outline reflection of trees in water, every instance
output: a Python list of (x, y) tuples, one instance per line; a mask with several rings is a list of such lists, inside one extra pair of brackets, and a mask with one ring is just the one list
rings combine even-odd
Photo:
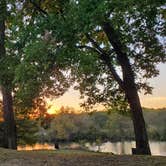
[(117, 153), (118, 151), (117, 143), (113, 143), (111, 144), (112, 148), (111, 148), (113, 151), (113, 153)]
[(122, 142), (112, 143), (111, 144), (111, 151), (116, 154), (125, 154), (126, 150), (125, 149), (125, 143), (123, 140)]
[(162, 142), (161, 145), (161, 152), (164, 152), (166, 155), (166, 143)]
[[(101, 144), (100, 149), (98, 146), (100, 145), (94, 144), (86, 143), (86, 147), (88, 147), (88, 149), (94, 151), (107, 152), (113, 152), (115, 154), (131, 154), (131, 148), (135, 146), (134, 145), (135, 143), (133, 141), (129, 142), (124, 141), (122, 142), (118, 142), (114, 143), (108, 142)], [(166, 156), (166, 142), (150, 142), (150, 145), (152, 150), (152, 154), (155, 155), (161, 155)], [(36, 144), (32, 147), (27, 145), (23, 147), (19, 146), (18, 149), (19, 150), (30, 150), (49, 149), (54, 149), (54, 145), (52, 144), (48, 144), (44, 143), (46, 144)]]
[(121, 154), (125, 154), (125, 145), (124, 141), (122, 141), (121, 146)]
[(150, 144), (151, 150), (153, 155), (162, 155), (166, 156), (166, 142), (150, 142)]
[(124, 141), (120, 142), (113, 142), (115, 143), (108, 142), (101, 145), (101, 151), (104, 152), (112, 152), (116, 154), (131, 154), (131, 148), (134, 147), (134, 142), (129, 142)]
[[(120, 142), (115, 142), (113, 143), (109, 142), (102, 144), (100, 150), (101, 148), (101, 152), (112, 152), (116, 154), (131, 154), (131, 148), (135, 147), (135, 143), (134, 141), (130, 141), (126, 142), (127, 141), (124, 141)], [(161, 155), (166, 156), (166, 142), (161, 142), (157, 141), (159, 142), (150, 142), (150, 145), (152, 152), (153, 155)]]

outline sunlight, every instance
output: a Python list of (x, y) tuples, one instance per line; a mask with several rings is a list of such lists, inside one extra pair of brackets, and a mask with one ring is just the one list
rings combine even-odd
[(157, 97), (153, 96), (149, 96), (148, 94), (148, 96), (140, 95), (141, 102), (143, 107), (152, 108), (156, 108), (154, 109), (161, 108), (165, 108), (166, 106), (166, 97), (162, 97), (158, 96)]
[(48, 114), (53, 115), (51, 114), (56, 114), (60, 111), (57, 110), (59, 110), (55, 105), (49, 104), (47, 111)]

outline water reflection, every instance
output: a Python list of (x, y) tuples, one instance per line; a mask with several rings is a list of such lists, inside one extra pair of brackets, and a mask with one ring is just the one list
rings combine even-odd
[[(116, 143), (109, 142), (103, 143), (100, 147), (100, 151), (103, 152), (113, 152), (115, 154), (132, 154), (131, 149), (135, 147), (135, 143), (134, 141), (130, 141), (130, 142), (125, 141), (123, 142), (114, 142)], [(150, 146), (152, 154), (153, 155), (159, 155), (166, 156), (166, 142), (150, 142)], [(86, 144), (86, 145), (90, 150), (94, 151), (98, 151), (98, 146), (94, 145), (96, 144), (89, 145), (91, 144)]]
[(36, 143), (35, 145), (31, 146), (32, 145), (18, 146), (17, 149), (18, 150), (20, 151), (21, 150), (28, 150), (26, 151), (31, 150), (54, 150), (54, 145), (46, 143), (42, 144)]
[[(135, 142), (133, 141), (125, 141), (123, 142), (117, 142), (111, 143), (113, 142), (108, 142), (104, 143), (99, 146), (94, 143), (95, 144), (86, 143), (85, 145), (89, 150), (94, 151), (107, 152), (111, 152), (115, 154), (131, 154), (131, 149), (135, 147)], [(152, 155), (159, 155), (166, 156), (166, 142), (155, 142), (151, 141), (150, 143), (150, 147), (151, 149)], [(18, 146), (18, 150), (42, 150), (40, 149), (49, 150), (54, 150), (54, 145), (52, 144), (46, 144), (48, 143), (42, 144), (38, 144), (38, 143), (33, 146), (25, 145), (27, 146)], [(77, 144), (73, 143), (75, 144), (71, 144), (68, 146), (72, 148), (75, 147), (79, 148), (79, 144)]]

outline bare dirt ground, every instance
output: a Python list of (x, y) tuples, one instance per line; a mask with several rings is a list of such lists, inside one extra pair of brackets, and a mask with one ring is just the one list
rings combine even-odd
[(166, 166), (166, 157), (158, 156), (145, 156), (119, 155), (115, 155), (103, 153), (96, 153), (83, 151), (75, 150), (71, 150), (49, 151), (19, 151), (0, 149), (0, 166)]

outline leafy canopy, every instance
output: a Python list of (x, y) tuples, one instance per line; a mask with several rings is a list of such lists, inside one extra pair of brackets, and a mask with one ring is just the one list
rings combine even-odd
[[(126, 52), (133, 70), (135, 77), (135, 79), (138, 90), (144, 90), (145, 93), (151, 93), (152, 89), (149, 85), (147, 81), (150, 78), (156, 77), (159, 73), (156, 65), (162, 62), (165, 62), (166, 58), (165, 45), (165, 29), (166, 25), (165, 18), (165, 5), (166, 1), (160, 0), (156, 1), (152, 0), (143, 1), (129, 0), (122, 1), (118, 0), (109, 1), (103, 0), (79, 1), (69, 1), (64, 4), (62, 12), (58, 14), (56, 13), (52, 13), (48, 14), (49, 23), (42, 19), (40, 24), (49, 31), (58, 44), (58, 51), (57, 56), (58, 62), (63, 64), (63, 67), (71, 67), (73, 76), (77, 78), (78, 86), (75, 88), (78, 88), (83, 96), (88, 96), (86, 105), (92, 105), (99, 102), (111, 105), (112, 102), (119, 106), (118, 102), (124, 103), (124, 96), (121, 89), (114, 78), (113, 73), (109, 68), (108, 63), (112, 66), (117, 75), (122, 79), (122, 70), (118, 61), (116, 52), (108, 40), (104, 31), (103, 28), (104, 23), (109, 23), (114, 28), (115, 32), (122, 44), (122, 51)], [(103, 61), (103, 57), (102, 56), (103, 52), (109, 55), (107, 63)], [(126, 107), (126, 104), (121, 104), (125, 107)]]

